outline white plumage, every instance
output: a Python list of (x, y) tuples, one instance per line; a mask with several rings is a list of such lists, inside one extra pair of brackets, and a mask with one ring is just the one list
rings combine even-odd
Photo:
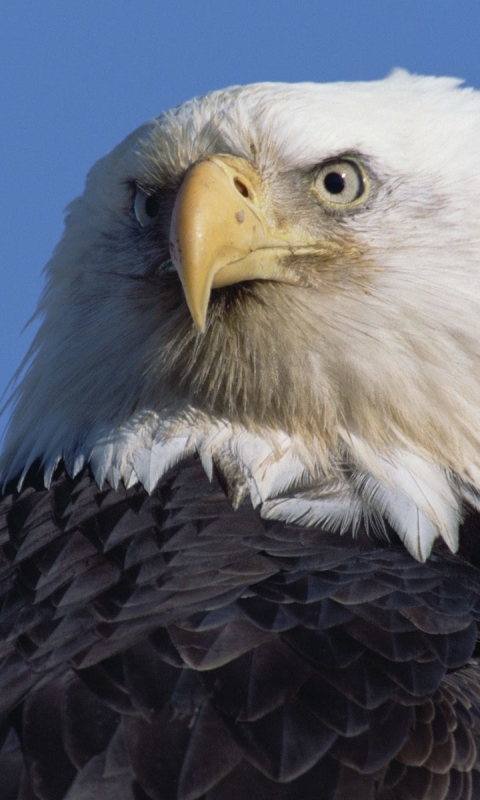
[[(422, 78), (399, 71), (377, 83), (292, 86), (264, 84), (218, 92), (191, 102), (141, 127), (91, 170), (84, 195), (70, 206), (65, 235), (47, 268), (47, 286), (38, 311), (44, 320), (28, 357), (28, 367), (15, 395), (15, 409), (3, 456), (3, 475), (7, 481), (41, 459), (47, 482), (62, 458), (73, 475), (89, 462), (98, 482), (141, 484), (150, 492), (170, 465), (197, 451), (205, 462), (235, 463), (255, 505), (261, 505), (264, 514), (342, 530), (365, 517), (376, 528), (387, 518), (416, 558), (426, 559), (438, 535), (454, 550), (465, 497), (474, 504), (480, 483), (480, 187), (478, 179), (479, 95), (451, 79)], [(272, 298), (268, 316), (244, 322), (251, 339), (265, 337), (265, 353), (258, 345), (257, 366), (267, 387), (263, 410), (246, 406), (241, 418), (231, 418), (214, 392), (211, 374), (198, 392), (188, 383), (192, 365), (183, 366), (182, 388), (172, 387), (167, 375), (177, 373), (168, 324), (187, 309), (170, 311), (133, 290), (134, 280), (153, 275), (168, 259), (168, 214), (187, 167), (213, 153), (227, 153), (253, 162), (264, 187), (267, 212), (281, 227), (290, 214), (295, 228), (336, 248), (313, 275), (308, 263), (310, 286), (284, 286), (280, 311)], [(316, 165), (341, 157), (358, 159), (368, 174), (369, 197), (344, 211), (305, 203), (304, 219), (297, 176), (311, 174)], [(164, 190), (159, 241), (140, 230), (134, 215), (131, 188), (136, 186)], [(278, 383), (277, 352), (266, 369), (270, 338), (292, 351), (285, 382)], [(232, 368), (227, 340), (211, 358), (221, 374)], [(266, 406), (274, 395), (285, 408), (270, 415)], [(280, 285), (266, 284), (258, 290), (273, 293)]]

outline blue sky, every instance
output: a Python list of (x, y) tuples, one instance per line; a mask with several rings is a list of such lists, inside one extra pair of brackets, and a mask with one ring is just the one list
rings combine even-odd
[(34, 327), (20, 333), (34, 310), (42, 284), (41, 272), (62, 232), (63, 208), (82, 191), (84, 176), (91, 165), (141, 122), (192, 96), (227, 85), (260, 81), (322, 81), (379, 79), (397, 65), (418, 73), (453, 75), (480, 89), (480, 0), (232, 0), (80, 0), (25, 0), (4, 5), (0, 30), (2, 122), (1, 139), (3, 190), (0, 196), (1, 265), (3, 280), (0, 296), (0, 393), (4, 389), (28, 346)]

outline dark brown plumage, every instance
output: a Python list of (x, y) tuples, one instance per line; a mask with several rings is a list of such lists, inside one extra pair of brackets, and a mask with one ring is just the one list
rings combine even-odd
[(1, 708), (0, 795), (3, 800), (48, 800), (96, 798), (122, 800), (314, 800), (393, 800), (473, 800), (480, 793), (480, 668), (472, 660), (480, 615), (480, 575), (474, 567), (441, 551), (423, 565), (410, 557), (400, 545), (386, 547), (260, 519), (247, 502), (234, 513), (216, 480), (210, 485), (197, 459), (173, 469), (149, 498), (141, 487), (124, 490), (98, 489), (87, 470), (73, 480), (59, 470), (49, 491), (29, 479), (20, 493), (8, 496), (1, 502), (1, 639), (0, 688)]

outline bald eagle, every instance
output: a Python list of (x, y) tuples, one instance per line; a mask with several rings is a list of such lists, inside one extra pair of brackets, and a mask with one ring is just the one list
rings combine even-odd
[(480, 668), (475, 649), (480, 618), (480, 210), (480, 95), (452, 79), (417, 77), (398, 70), (384, 81), (350, 84), (261, 84), (218, 91), (190, 101), (142, 126), (91, 169), (83, 196), (69, 206), (65, 234), (46, 269), (46, 287), (38, 308), (41, 325), (23, 367), (1, 461), (3, 493), (0, 503), (0, 796), (2, 800), (354, 800), (466, 800), (480, 797)]

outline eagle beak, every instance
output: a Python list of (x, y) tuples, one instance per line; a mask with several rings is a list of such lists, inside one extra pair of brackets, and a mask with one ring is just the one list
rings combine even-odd
[[(282, 266), (282, 260), (293, 252), (292, 231), (281, 230), (267, 219), (264, 189), (260, 176), (248, 160), (227, 155), (215, 155), (194, 165), (187, 173), (178, 193), (173, 211), (170, 230), (170, 250), (172, 261), (181, 279), (187, 304), (196, 327), (200, 332), (204, 332), (211, 290), (249, 280), (276, 280), (298, 284), (301, 279), (291, 270)], [(307, 244), (303, 233), (301, 245)]]

